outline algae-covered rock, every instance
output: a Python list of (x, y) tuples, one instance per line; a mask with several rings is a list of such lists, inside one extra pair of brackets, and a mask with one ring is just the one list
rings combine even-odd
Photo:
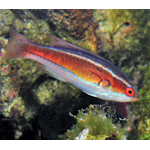
[(131, 104), (136, 107), (135, 115), (138, 119), (139, 124), (137, 129), (135, 130), (136, 134), (135, 132), (135, 137), (133, 138), (138, 139), (142, 139), (142, 140), (146, 139), (144, 140), (150, 139), (150, 65), (144, 65), (146, 66), (142, 66), (138, 67), (142, 70), (145, 70), (144, 85), (144, 86), (140, 91), (140, 100), (138, 102)]
[(1, 9), (0, 12), (0, 35), (7, 34), (10, 26), (13, 24), (14, 15), (13, 14), (10, 10)]
[[(73, 126), (71, 130), (67, 130), (67, 132), (63, 135), (62, 135), (59, 137), (63, 139), (74, 140), (72, 139), (79, 140), (103, 140), (111, 138), (113, 139), (122, 140), (126, 139), (127, 129), (125, 128), (121, 128), (121, 125), (119, 124), (113, 124), (113, 117), (114, 113), (112, 110), (108, 110), (108, 113), (106, 113), (102, 107), (98, 106), (91, 105), (90, 107), (84, 110), (83, 109), (79, 111), (79, 112), (76, 117), (72, 115), (77, 121), (76, 125)], [(107, 118), (106, 116), (107, 114)]]
[(64, 9), (66, 10), (50, 10), (48, 14), (49, 17), (48, 22), (50, 23), (50, 27), (54, 28), (55, 29), (51, 32), (54, 34), (72, 43), (89, 50), (95, 53), (97, 53), (97, 48), (99, 41), (99, 40), (96, 35), (95, 30), (97, 28), (97, 24), (93, 21), (93, 11), (92, 9), (88, 10), (84, 9), (74, 9), (70, 10)]
[[(97, 27), (96, 32), (97, 36), (101, 39), (100, 46), (100, 54), (111, 61), (133, 80), (134, 80), (134, 76), (139, 72), (137, 66), (140, 64), (144, 65), (144, 64), (148, 62), (149, 58), (148, 57), (150, 49), (149, 43), (150, 43), (149, 39), (150, 35), (149, 21), (150, 15), (150, 10), (137, 10), (117, 9), (108, 9), (104, 10), (94, 10), (94, 16), (95, 22), (99, 24), (98, 29)], [(138, 83), (137, 81), (136, 84)]]
[[(7, 27), (7, 30), (6, 28), (2, 29), (3, 34), (1, 34), (0, 41), (3, 47), (3, 55), (1, 58), (1, 74), (0, 78), (1, 98), (0, 98), (2, 102), (1, 106), (1, 109), (4, 115), (8, 117), (17, 117), (26, 115), (28, 119), (34, 116), (32, 116), (38, 108), (40, 106), (34, 106), (32, 111), (32, 108), (27, 106), (26, 101), (20, 94), (24, 93), (24, 89), (29, 90), (38, 77), (42, 74), (42, 71), (37, 68), (35, 64), (36, 64), (36, 62), (31, 60), (23, 59), (9, 59), (9, 60), (5, 58), (5, 51), (4, 51), (8, 40), (5, 38), (10, 26), (20, 32), (20, 31), (25, 34), (23, 35), (30, 39), (41, 44), (45, 44), (49, 45), (49, 40), (48, 35), (50, 31), (48, 25), (45, 21), (38, 19), (35, 18), (34, 15), (27, 10), (2, 10), (0, 11), (1, 17), (1, 23), (3, 23), (4, 24), (0, 27)], [(18, 113), (13, 113), (16, 111)], [(28, 115), (28, 111), (30, 112)]]
[[(0, 12), (0, 43), (2, 47), (5, 47), (7, 43), (7, 41), (6, 37), (8, 34), (8, 33), (10, 26), (12, 26), (13, 25), (14, 17), (13, 13), (9, 10), (1, 9)], [(1, 60), (0, 62), (1, 64)]]
[[(5, 58), (5, 48), (7, 44), (9, 35), (8, 33), (9, 27), (14, 29), (22, 34), (34, 42), (45, 45), (49, 45), (49, 35), (51, 32), (50, 22), (40, 17), (35, 17), (38, 15), (34, 15), (34, 11), (28, 10), (1, 10), (1, 23), (3, 23), (2, 27), (8, 27), (1, 30), (1, 34), (0, 41), (2, 45), (3, 49), (3, 55), (0, 59), (0, 66), (1, 64), (0, 73), (1, 73), (0, 78), (0, 111), (4, 116), (15, 120), (16, 128), (14, 138), (19, 139), (23, 134), (22, 132), (26, 124), (32, 124), (32, 118), (33, 120), (38, 113), (39, 115), (41, 120), (49, 120), (43, 116), (42, 117), (43, 112), (38, 112), (42, 105), (49, 107), (51, 111), (50, 107), (56, 108), (54, 104), (62, 106), (60, 110), (56, 110), (56, 115), (63, 115), (67, 116), (69, 111), (76, 111), (77, 107), (81, 104), (83, 98), (79, 98), (81, 91), (74, 87), (60, 81), (51, 78), (46, 75), (41, 70), (36, 67), (36, 62), (32, 60), (22, 59), (9, 59)], [(41, 128), (45, 128), (46, 125), (50, 126), (49, 124), (39, 125)], [(52, 133), (48, 132), (50, 134), (45, 137), (48, 138)], [(66, 105), (67, 107), (66, 111), (63, 111), (65, 108)], [(43, 131), (44, 135), (47, 131)], [(72, 102), (71, 104), (71, 100), (75, 100)], [(54, 122), (54, 126), (58, 126), (55, 124)], [(54, 119), (59, 117), (56, 116)], [(50, 113), (54, 111), (53, 109)]]
[(72, 99), (72, 98), (79, 99), (79, 97), (81, 93), (82, 92), (78, 89), (74, 87), (73, 86), (63, 82), (55, 79), (53, 80), (48, 79), (46, 80), (37, 87), (39, 88), (32, 89), (33, 92), (39, 103), (39, 104), (50, 105), (50, 104), (55, 102), (57, 98), (58, 99), (62, 100), (62, 99), (66, 100), (66, 102)]
[[(83, 43), (90, 49), (96, 50), (96, 46), (94, 46), (96, 43), (92, 39), (96, 40), (95, 31), (95, 24), (92, 20), (92, 16), (93, 10), (53, 10), (45, 11), (39, 10), (39, 12), (43, 12), (49, 18), (41, 17), (37, 11), (29, 10), (3, 10), (2, 13), (4, 17), (2, 17), (4, 23), (5, 20), (5, 25), (11, 25), (11, 27), (20, 32), (26, 37), (34, 42), (45, 45), (49, 45), (49, 34), (52, 33), (64, 38), (64, 34), (67, 40), (71, 37), (72, 40), (70, 42), (78, 41), (80, 43), (76, 38), (85, 38)], [(18, 101), (22, 100), (21, 105), (24, 109), (19, 109), (27, 113), (16, 113), (17, 116), (25, 116), (28, 121), (31, 118), (35, 115), (37, 110), (41, 104), (50, 105), (51, 102), (54, 101), (57, 94), (57, 98), (62, 96), (68, 100), (75, 96), (79, 95), (80, 91), (75, 89), (70, 92), (68, 85), (61, 82), (49, 80), (38, 83), (40, 78), (44, 73), (36, 67), (36, 62), (32, 60), (22, 59), (15, 59), (9, 60), (4, 57), (1, 62), (1, 70), (5, 70), (3, 68), (8, 65), (8, 74), (6, 75), (4, 74), (0, 77), (2, 82), (1, 86), (2, 90), (0, 91), (4, 91), (9, 90), (6, 92), (2, 92), (2, 111), (4, 108), (6, 112), (8, 111), (9, 113), (2, 113), (8, 117), (13, 117), (9, 114), (12, 114), (10, 107), (15, 106), (16, 103), (13, 102), (13, 97), (8, 104), (3, 98), (3, 94), (4, 93), (7, 93), (8, 96), (13, 90), (15, 94), (14, 98), (15, 97), (19, 97)], [(8, 40), (3, 37), (5, 41), (3, 43), (4, 50)], [(90, 40), (89, 37), (93, 41), (85, 43), (85, 42)], [(52, 25), (53, 23), (55, 26), (55, 30), (53, 29)], [(93, 44), (91, 48), (88, 44)], [(33, 95), (28, 97), (27, 94), (28, 91), (28, 95)], [(4, 102), (6, 102), (5, 107)], [(37, 85), (38, 87), (33, 86)], [(67, 25), (67, 21), (69, 24)], [(8, 29), (7, 34), (8, 36)], [(12, 18), (10, 19), (6, 18)]]
[[(144, 64), (149, 58), (149, 25), (149, 10), (21, 10), (0, 10), (0, 30), (0, 44), (2, 44), (3, 50), (3, 55), (0, 59), (0, 111), (4, 117), (12, 118), (16, 121), (11, 121), (15, 124), (14, 133), (15, 131), (14, 139), (19, 139), (27, 133), (26, 130), (40, 139), (58, 139), (57, 135), (62, 134), (68, 129), (73, 122), (68, 114), (69, 112), (73, 113), (82, 108), (88, 107), (89, 103), (94, 103), (94, 99), (84, 94), (78, 89), (66, 83), (52, 78), (47, 75), (36, 66), (36, 62), (32, 60), (22, 59), (6, 59), (4, 55), (9, 35), (8, 31), (10, 27), (21, 33), (24, 36), (36, 43), (49, 46), (49, 34), (52, 34), (66, 40), (67, 41), (96, 53), (100, 52), (101, 55), (110, 60), (134, 80), (137, 85), (137, 77), (141, 78), (137, 67), (138, 64)], [(90, 110), (84, 114), (84, 111), (80, 111), (76, 118), (78, 122), (75, 129), (68, 131), (68, 137), (74, 139), (79, 139), (83, 137), (82, 135), (90, 135), (89, 139), (114, 139), (124, 139), (125, 132), (117, 125), (112, 124), (112, 120), (105, 117), (105, 113), (100, 111)], [(88, 116), (92, 120), (84, 119), (86, 120), (79, 119), (79, 116)], [(99, 134), (95, 136), (94, 128)], [(94, 127), (97, 122), (99, 126)], [(78, 126), (80, 122), (82, 126)]]

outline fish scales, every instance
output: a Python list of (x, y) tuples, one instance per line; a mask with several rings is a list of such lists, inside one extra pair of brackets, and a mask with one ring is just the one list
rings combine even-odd
[(13, 30), (10, 31), (11, 36), (6, 49), (6, 57), (13, 58), (21, 57), (25, 58), (32, 59), (42, 64), (40, 67), (51, 75), (56, 78), (70, 83), (77, 87), (87, 94), (106, 100), (111, 100), (121, 102), (126, 102), (137, 101), (139, 98), (139, 94), (136, 88), (125, 74), (117, 67), (107, 60), (99, 56), (88, 51), (78, 47), (61, 39), (51, 36), (50, 37), (51, 42), (51, 46), (46, 46), (35, 43), (24, 37), (20, 34)]
[[(28, 52), (41, 57), (56, 64), (57, 65), (59, 65), (68, 70), (74, 74), (82, 79), (86, 80), (87, 81), (91, 82), (95, 79), (93, 77), (92, 79), (91, 72), (88, 70), (95, 70), (95, 72), (97, 71), (96, 67), (97, 66), (91, 63), (87, 61), (89, 60), (83, 60), (81, 56), (81, 58), (77, 56), (72, 55), (69, 53), (65, 53), (61, 51), (50, 49), (52, 48), (46, 49), (48, 48), (42, 48), (39, 50), (38, 51), (38, 47), (35, 47), (29, 48), (27, 46)], [(99, 83), (96, 81), (100, 80), (100, 79), (96, 77), (95, 83)], [(44, 51), (44, 53), (41, 53), (41, 51)]]
[[(36, 55), (52, 62), (56, 64), (57, 65), (59, 65), (73, 73), (75, 75), (86, 81), (91, 82), (97, 84), (104, 78), (104, 79), (107, 78), (113, 82), (111, 82), (112, 87), (117, 86), (115, 87), (119, 86), (118, 82), (117, 82), (116, 78), (113, 77), (111, 73), (108, 72), (110, 71), (104, 70), (97, 65), (93, 62), (92, 63), (87, 59), (83, 59), (86, 57), (83, 57), (73, 54), (60, 51), (58, 48), (56, 49), (45, 47), (41, 47), (34, 45), (28, 45), (30, 46), (25, 46), (28, 52), (34, 55)], [(121, 90), (121, 86), (117, 88)], [(124, 87), (123, 86), (122, 89), (125, 89), (125, 85)], [(100, 69), (101, 71), (101, 72), (99, 71)], [(102, 73), (101, 74), (101, 75), (98, 74)]]

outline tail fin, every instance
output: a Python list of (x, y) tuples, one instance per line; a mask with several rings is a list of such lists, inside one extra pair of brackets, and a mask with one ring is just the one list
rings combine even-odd
[(9, 58), (13, 58), (24, 57), (26, 49), (25, 48), (25, 44), (28, 44), (33, 42), (23, 36), (19, 33), (16, 31), (12, 29), (9, 30), (10, 37), (6, 48), (5, 55), (5, 56)]

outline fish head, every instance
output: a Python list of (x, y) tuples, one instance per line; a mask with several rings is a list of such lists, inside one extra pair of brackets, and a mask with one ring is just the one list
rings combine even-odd
[(135, 102), (139, 100), (140, 96), (138, 91), (135, 86), (130, 82), (132, 81), (125, 82), (121, 80), (120, 80), (112, 79), (114, 80), (110, 80), (110, 82), (109, 86), (102, 87), (102, 85), (100, 86), (98, 94), (98, 97), (102, 99), (110, 101), (123, 102)]

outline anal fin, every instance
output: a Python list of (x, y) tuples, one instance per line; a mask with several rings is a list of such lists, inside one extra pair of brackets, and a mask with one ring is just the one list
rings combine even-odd
[(82, 91), (85, 93), (91, 96), (96, 97), (98, 96), (94, 94), (86, 91)]

